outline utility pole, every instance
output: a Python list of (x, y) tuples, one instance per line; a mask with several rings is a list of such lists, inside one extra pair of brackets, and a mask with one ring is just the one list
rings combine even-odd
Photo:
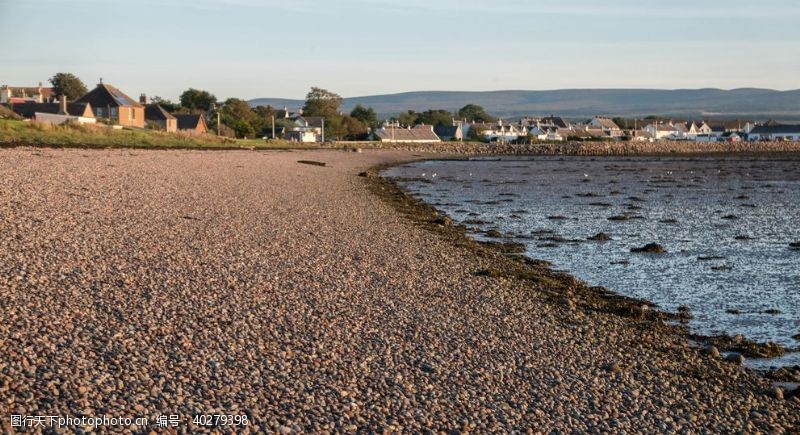
[(217, 103), (212, 103), (211, 108), (216, 112), (217, 120), (217, 136), (219, 137), (221, 136), (220, 119), (220, 113), (221, 107), (216, 104)]
[(273, 140), (276, 139), (275, 134), (275, 118), (274, 113), (271, 117), (272, 125), (272, 138)]
[(325, 141), (325, 121), (324, 117), (322, 117), (321, 126), (322, 126), (321, 133), (321, 142), (324, 143)]

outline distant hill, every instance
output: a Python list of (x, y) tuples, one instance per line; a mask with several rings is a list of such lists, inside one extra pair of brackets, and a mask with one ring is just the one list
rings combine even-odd
[[(800, 90), (780, 91), (766, 89), (745, 88), (730, 90), (713, 89), (675, 90), (631, 89), (573, 89), (542, 91), (529, 91), (517, 90), (474, 92), (452, 91), (426, 91), (345, 98), (343, 110), (349, 111), (357, 104), (373, 107), (379, 115), (384, 117), (394, 115), (406, 110), (423, 111), (429, 109), (442, 109), (453, 111), (470, 103), (482, 105), (489, 113), (508, 118), (557, 114), (571, 118), (591, 117), (595, 115), (622, 116), (628, 117), (654, 115), (673, 117), (715, 119), (752, 118), (757, 119), (800, 120)], [(272, 98), (258, 98), (249, 101), (251, 105), (271, 105), (278, 108), (288, 107), (294, 109), (302, 106), (303, 100)]]

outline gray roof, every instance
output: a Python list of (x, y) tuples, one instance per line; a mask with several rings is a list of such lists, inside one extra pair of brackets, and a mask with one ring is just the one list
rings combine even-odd
[(197, 128), (201, 122), (203, 114), (176, 114), (175, 117), (177, 121), (177, 128), (180, 130), (193, 130)]
[(119, 107), (124, 106), (143, 107), (139, 102), (131, 98), (115, 87), (107, 84), (99, 84), (97, 87), (83, 96), (76, 100), (76, 102), (88, 102), (94, 107)]
[[(28, 103), (14, 104), (12, 110), (19, 115), (28, 118), (33, 118), (36, 112), (52, 114), (58, 114), (60, 111), (60, 103), (42, 103), (26, 102)], [(67, 111), (70, 116), (88, 116), (93, 117), (94, 115), (88, 103), (67, 102)], [(89, 113), (86, 113), (89, 107)]]
[(800, 134), (800, 125), (782, 124), (784, 125), (778, 124), (777, 125), (773, 124), (774, 125), (761, 125), (757, 126), (751, 130), (750, 134), (753, 135), (760, 134), (764, 135), (773, 134)]
[(145, 120), (156, 120), (158, 121), (175, 119), (175, 117), (166, 111), (163, 107), (158, 104), (153, 103), (146, 106), (145, 111)]
[(457, 134), (458, 130), (458, 126), (448, 126), (442, 124), (434, 126), (434, 131), (437, 136), (442, 137), (453, 137)]
[(379, 138), (398, 142), (419, 141), (439, 142), (441, 140), (434, 132), (432, 127), (428, 125), (418, 125), (411, 129), (388, 127), (377, 131), (376, 134)]

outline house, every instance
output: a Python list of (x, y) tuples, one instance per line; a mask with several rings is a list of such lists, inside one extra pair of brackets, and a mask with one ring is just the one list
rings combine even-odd
[(707, 124), (712, 130), (711, 134), (719, 136), (727, 132), (745, 133), (746, 134), (750, 132), (755, 127), (755, 123), (753, 121), (739, 120), (716, 120), (712, 121), (708, 121)]
[(548, 127), (563, 128), (569, 128), (572, 124), (562, 117), (558, 117), (551, 115), (549, 117), (545, 117), (540, 120), (540, 123)]
[(281, 117), (287, 120), (286, 124), (286, 130), (284, 136), (285, 139), (295, 142), (307, 143), (316, 142), (322, 138), (324, 123), (324, 118), (320, 117), (304, 117), (298, 113), (292, 113)]
[(528, 132), (526, 127), (519, 127), (513, 124), (505, 123), (501, 120), (496, 123), (476, 123), (471, 126), (481, 136), (491, 142), (492, 141), (509, 142), (518, 140), (521, 137), (527, 137)]
[(111, 122), (122, 126), (144, 128), (145, 124), (145, 107), (122, 92), (113, 86), (100, 82), (96, 88), (79, 98), (76, 102), (90, 103), (95, 112), (96, 118), (109, 120)]
[(557, 129), (557, 134), (560, 136), (569, 140), (594, 140), (611, 139), (610, 135), (601, 129), (597, 128), (593, 128), (587, 125), (582, 126), (573, 126), (570, 128), (565, 128)]
[(176, 117), (169, 113), (161, 106), (155, 103), (152, 103), (145, 106), (145, 119), (147, 124), (154, 125), (160, 130), (168, 132), (176, 132), (178, 129), (177, 121)]
[(625, 134), (620, 127), (611, 118), (599, 117), (596, 116), (586, 124), (594, 128), (599, 129), (605, 132), (608, 136), (613, 137), (621, 137)]
[(630, 140), (634, 142), (650, 142), (655, 141), (651, 134), (644, 130), (631, 130), (629, 134), (630, 136)]
[(38, 103), (53, 102), (53, 87), (43, 87), (40, 81), (37, 87), (21, 87), (5, 85), (0, 87), (0, 103), (5, 104), (16, 104), (29, 102)]
[(317, 142), (317, 134), (313, 130), (309, 129), (295, 129), (286, 132), (285, 139), (292, 142), (307, 143), (312, 143)]
[(718, 139), (718, 141), (725, 142), (739, 142), (743, 139), (742, 138), (739, 133), (735, 132), (726, 132), (721, 135)]
[(697, 136), (702, 135), (709, 135), (712, 133), (712, 129), (703, 121), (697, 122), (691, 121), (682, 124), (684, 132), (685, 139), (696, 140)]
[(800, 141), (800, 125), (782, 124), (772, 122), (762, 125), (758, 125), (751, 129), (747, 136), (748, 140), (777, 141)]
[(159, 130), (170, 132), (177, 132), (177, 119), (173, 115), (166, 111), (163, 107), (156, 103), (147, 104), (147, 99), (144, 93), (140, 97), (140, 104), (145, 105), (145, 116), (146, 124), (157, 126)]
[(208, 130), (204, 114), (178, 114), (173, 117), (175, 117), (177, 122), (177, 130), (187, 133), (194, 134), (205, 134)]
[(435, 126), (434, 127), (434, 132), (441, 140), (445, 141), (449, 141), (456, 140), (463, 141), (464, 136), (462, 126), (460, 122), (450, 126), (440, 124)]
[(387, 126), (375, 132), (377, 139), (382, 142), (391, 143), (428, 143), (441, 142), (441, 139), (436, 135), (432, 126), (428, 125), (418, 125), (412, 128), (401, 128), (394, 126)]
[(672, 123), (667, 123), (658, 122), (647, 125), (644, 129), (646, 133), (656, 140), (667, 139), (679, 139), (683, 134), (682, 130), (685, 130), (685, 126), (683, 129), (676, 129)]
[(83, 124), (94, 124), (96, 119), (90, 103), (69, 103), (63, 98), (59, 103), (43, 103), (29, 102), (14, 104), (10, 107), (15, 113), (22, 117), (34, 120), (38, 122), (44, 122), (56, 124), (60, 124), (67, 121), (71, 121)]

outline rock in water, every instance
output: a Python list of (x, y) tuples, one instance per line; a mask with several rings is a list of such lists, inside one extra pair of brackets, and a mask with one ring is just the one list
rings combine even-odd
[(639, 253), (649, 253), (660, 254), (666, 252), (663, 246), (656, 243), (651, 243), (639, 248), (632, 248), (630, 252)]
[(597, 241), (609, 241), (613, 239), (608, 235), (602, 232), (600, 232), (595, 235), (588, 238), (588, 240)]
[(725, 357), (725, 361), (732, 362), (738, 365), (743, 365), (745, 360), (744, 356), (738, 353), (730, 353)]
[(789, 244), (789, 248), (792, 250), (800, 250), (800, 241), (796, 241), (798, 242), (793, 242)]

